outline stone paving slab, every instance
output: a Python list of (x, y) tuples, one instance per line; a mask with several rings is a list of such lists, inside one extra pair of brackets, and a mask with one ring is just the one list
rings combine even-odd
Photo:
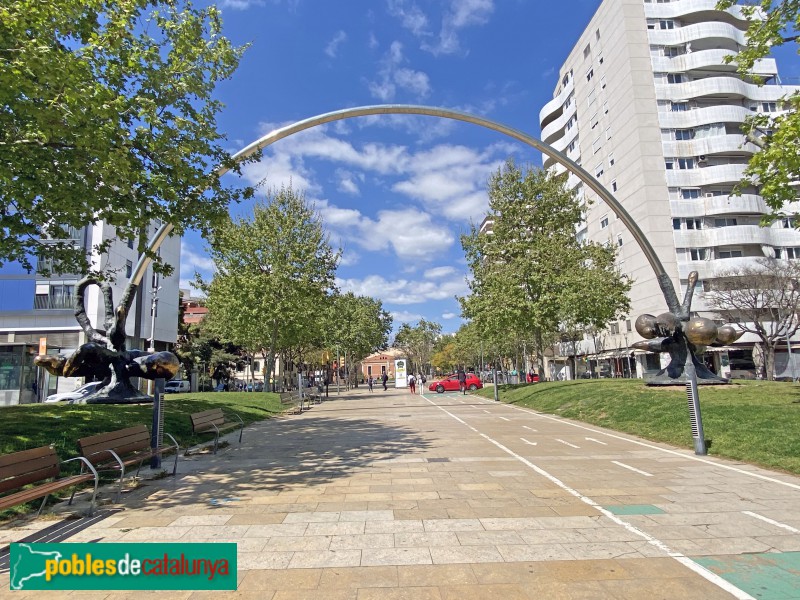
[[(800, 548), (800, 479), (710, 457), (699, 462), (689, 452), (647, 442), (473, 397), (467, 403), (448, 395), (416, 396), (395, 390), (370, 396), (355, 389), (302, 414), (250, 425), (241, 445), (234, 444), (215, 455), (194, 455), (180, 462), (178, 477), (151, 481), (124, 500), (121, 511), (72, 536), (66, 541), (215, 541), (238, 543), (239, 589), (234, 593), (214, 593), (215, 598), (503, 598), (715, 598), (746, 597), (747, 582), (732, 576), (756, 568), (734, 558), (758, 555), (788, 556)], [(0, 527), (0, 543), (19, 540), (52, 524), (37, 520)], [(760, 591), (759, 598), (787, 598), (786, 589), (800, 593), (800, 577), (788, 562), (773, 597)], [(133, 598), (133, 593), (48, 593), (48, 600), (64, 597)], [(732, 589), (698, 565), (693, 571), (688, 564), (715, 564), (720, 576), (741, 587)], [(206, 598), (208, 592), (158, 593), (161, 598)], [(0, 572), (0, 589), (7, 589), (8, 575)]]

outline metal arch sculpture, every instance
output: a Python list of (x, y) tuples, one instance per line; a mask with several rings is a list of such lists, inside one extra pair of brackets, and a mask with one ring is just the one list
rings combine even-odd
[[(670, 365), (661, 371), (651, 383), (662, 384), (686, 383), (690, 393), (690, 407), (697, 454), (706, 454), (697, 398), (697, 375), (710, 383), (723, 383), (728, 382), (711, 373), (694, 355), (704, 345), (714, 343), (729, 343), (735, 339), (735, 333), (724, 328), (717, 329), (713, 321), (705, 319), (690, 319), (690, 310), (697, 273), (690, 274), (688, 286), (683, 303), (679, 302), (673, 283), (654, 249), (632, 217), (608, 190), (579, 165), (565, 155), (539, 140), (516, 129), (488, 119), (460, 111), (428, 106), (391, 104), (354, 107), (317, 115), (274, 130), (260, 138), (233, 155), (234, 162), (242, 160), (280, 140), (302, 131), (324, 124), (357, 117), (376, 115), (416, 115), (442, 118), (474, 124), (508, 136), (542, 152), (573, 173), (605, 202), (630, 232), (654, 271), (669, 311), (660, 316), (644, 315), (637, 320), (637, 331), (648, 340), (636, 343), (636, 347), (658, 352), (668, 352), (671, 357)], [(150, 241), (149, 249), (154, 252), (172, 231), (173, 225), (165, 222)], [(138, 285), (151, 260), (147, 255), (142, 255), (131, 277), (131, 285)], [(217, 172), (221, 177), (230, 169), (222, 167)]]

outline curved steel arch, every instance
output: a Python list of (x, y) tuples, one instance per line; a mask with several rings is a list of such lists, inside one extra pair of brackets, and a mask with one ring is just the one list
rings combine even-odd
[[(602, 199), (625, 225), (641, 249), (655, 273), (669, 309), (674, 314), (680, 314), (681, 308), (673, 284), (654, 249), (631, 216), (606, 188), (579, 165), (560, 152), (545, 143), (518, 130), (488, 119), (463, 112), (441, 108), (416, 105), (372, 105), (338, 110), (308, 118), (270, 132), (233, 155), (234, 161), (239, 161), (284, 138), (319, 125), (356, 117), (386, 114), (407, 114), (429, 116), (471, 123), (506, 135), (538, 150), (550, 157), (573, 173)], [(174, 225), (165, 222), (148, 244), (150, 250), (156, 251), (172, 230)], [(152, 260), (142, 255), (131, 278), (131, 284), (137, 285)], [(222, 167), (216, 171), (222, 176), (230, 170)]]

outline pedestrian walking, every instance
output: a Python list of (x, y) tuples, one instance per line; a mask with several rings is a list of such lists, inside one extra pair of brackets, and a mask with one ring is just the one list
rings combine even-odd
[(373, 387), (374, 379), (372, 375), (369, 375), (367, 379), (368, 386), (369, 392), (373, 392)]
[(463, 367), (458, 370), (457, 376), (459, 384), (459, 388), (462, 394), (466, 395), (466, 374)]
[(386, 372), (384, 370), (382, 377), (382, 382), (384, 391), (387, 391), (387, 386), (388, 376)]
[(416, 393), (416, 379), (414, 375), (413, 374), (409, 374), (407, 381), (410, 391), (411, 395)]

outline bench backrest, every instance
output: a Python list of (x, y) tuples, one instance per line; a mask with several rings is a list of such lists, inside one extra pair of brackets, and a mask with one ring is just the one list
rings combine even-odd
[(214, 425), (219, 426), (225, 423), (225, 418), (222, 409), (218, 408), (190, 414), (193, 430), (196, 431), (204, 431), (209, 429), (213, 429)]
[(281, 403), (288, 403), (294, 401), (296, 401), (298, 397), (298, 393), (290, 391), (288, 392), (281, 392), (279, 396)]
[[(128, 428), (86, 437), (78, 440), (78, 445), (82, 455), (93, 461), (107, 461), (112, 457), (103, 450), (111, 449), (122, 457), (130, 453), (150, 448), (151, 437), (146, 426), (142, 424)], [(101, 452), (96, 456), (90, 456)]]
[(45, 480), (49, 478), (56, 477), (60, 474), (60, 461), (53, 446), (47, 446), (0, 456), (0, 493), (20, 488), (28, 484)]

